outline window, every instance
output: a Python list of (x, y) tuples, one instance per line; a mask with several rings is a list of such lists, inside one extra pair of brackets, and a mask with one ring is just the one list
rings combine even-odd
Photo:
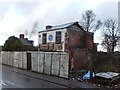
[(46, 38), (47, 34), (45, 32), (42, 36), (42, 44), (46, 44)]
[(59, 32), (56, 32), (56, 42), (54, 43), (58, 44), (61, 44), (61, 31), (57, 31)]

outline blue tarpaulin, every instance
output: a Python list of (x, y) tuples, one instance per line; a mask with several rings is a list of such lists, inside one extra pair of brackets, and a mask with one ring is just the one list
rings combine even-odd
[[(87, 74), (83, 76), (83, 80), (90, 79), (90, 72), (89, 70)], [(92, 76), (95, 77), (95, 73), (93, 72)]]

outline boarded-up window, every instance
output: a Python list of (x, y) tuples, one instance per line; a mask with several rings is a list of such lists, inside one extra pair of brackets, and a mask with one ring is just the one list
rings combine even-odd
[(58, 44), (61, 44), (61, 31), (57, 31), (59, 32), (56, 32), (56, 42), (54, 43)]
[(42, 36), (42, 44), (46, 44), (47, 34), (45, 32)]

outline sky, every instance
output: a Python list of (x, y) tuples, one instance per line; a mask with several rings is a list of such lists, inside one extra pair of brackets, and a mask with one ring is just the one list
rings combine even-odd
[[(118, 18), (118, 1), (120, 0), (0, 0), (0, 45), (4, 45), (6, 39), (7, 41), (8, 37), (15, 35), (17, 37), (19, 37), (19, 34), (24, 33), (26, 38), (30, 38), (28, 39), (36, 41), (34, 43), (35, 47), (38, 43), (38, 31), (44, 30), (46, 25), (58, 25), (67, 23), (75, 21), (80, 21), (81, 19), (82, 14), (87, 10), (93, 10), (97, 17), (95, 18), (102, 20), (109, 18), (114, 18), (116, 21)], [(101, 41), (101, 30), (98, 30), (94, 35), (94, 42), (96, 43), (100, 43)], [(31, 32), (35, 23), (36, 22), (37, 22), (37, 26), (35, 29), (33, 34), (31, 34)], [(101, 48), (99, 45), (99, 50), (101, 50)]]

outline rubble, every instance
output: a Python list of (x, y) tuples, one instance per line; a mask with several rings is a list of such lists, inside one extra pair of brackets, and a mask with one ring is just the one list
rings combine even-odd
[[(83, 80), (90, 79), (90, 72), (89, 70), (87, 74), (83, 76)], [(95, 73), (93, 71), (92, 77), (95, 77)]]
[(120, 74), (119, 73), (109, 72), (103, 72), (95, 74), (94, 84), (95, 83), (99, 84), (103, 87), (108, 88), (120, 88)]
[[(94, 76), (92, 84), (94, 85), (92, 86), (96, 86), (104, 88), (120, 88), (120, 74), (119, 73), (109, 72), (101, 72), (99, 73), (94, 74), (93, 72), (93, 78)], [(88, 82), (88, 79), (90, 79), (90, 71), (85, 70), (81, 70), (79, 71), (71, 71), (71, 79), (73, 80), (77, 80), (81, 82), (84, 82), (82, 81)]]
[(70, 79), (74, 79), (73, 78), (79, 81), (83, 81), (83, 77), (87, 72), (87, 70), (78, 70), (74, 71), (70, 71)]
[(114, 77), (119, 75), (119, 73), (107, 72), (103, 72), (95, 74), (97, 77), (101, 77), (107, 79), (113, 79)]

